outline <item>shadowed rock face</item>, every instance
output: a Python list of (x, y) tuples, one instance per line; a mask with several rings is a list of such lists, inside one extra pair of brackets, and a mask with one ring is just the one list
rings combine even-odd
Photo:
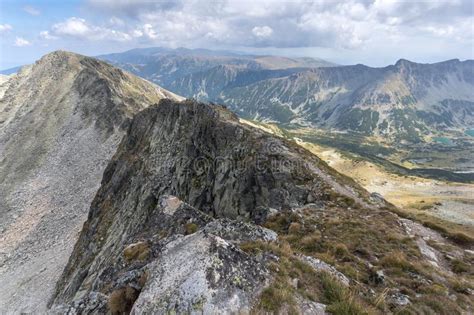
[(75, 242), (108, 161), (115, 151), (134, 114), (165, 97), (179, 98), (173, 94), (159, 87), (98, 60), (62, 51), (58, 51), (47, 55), (33, 65), (24, 67), (18, 74), (2, 79), (0, 86), (0, 280), (0, 312), (42, 312), (60, 273), (64, 267)]
[[(180, 276), (180, 264), (169, 265), (170, 255), (178, 257), (196, 251), (196, 268), (214, 270), (210, 263), (222, 244), (226, 254), (236, 257), (224, 263), (237, 263), (233, 268), (249, 281), (256, 270), (246, 268), (249, 257), (220, 243), (217, 237), (227, 241), (238, 240), (268, 240), (266, 233), (258, 232), (260, 228), (232, 220), (245, 218), (261, 223), (270, 212), (284, 211), (316, 201), (322, 205), (333, 202), (334, 196), (342, 196), (363, 204), (367, 193), (346, 178), (336, 173), (316, 157), (294, 144), (239, 123), (235, 115), (222, 107), (188, 101), (181, 103), (165, 100), (143, 111), (135, 117), (119, 147), (104, 173), (102, 184), (91, 206), (88, 219), (60, 281), (52, 304), (57, 306), (81, 300), (85, 296), (110, 295), (122, 268), (122, 251), (131, 244), (145, 241), (160, 248), (147, 262), (147, 268), (154, 276), (144, 285), (146, 294), (138, 296), (136, 310), (182, 311), (181, 306), (173, 309), (178, 288), (161, 287), (159, 278), (182, 283), (194, 278)], [(174, 208), (181, 207), (180, 203), (163, 206), (159, 199), (166, 194), (174, 195), (197, 209), (178, 217)], [(264, 284), (264, 271), (256, 283), (242, 289), (243, 297), (237, 309), (249, 309), (250, 297), (257, 288)], [(209, 288), (200, 287), (207, 310), (220, 310), (220, 304), (209, 296)], [(190, 222), (201, 228), (199, 232), (183, 239), (182, 235), (190, 232), (184, 227)], [(166, 307), (150, 306), (153, 294), (158, 295)], [(193, 294), (195, 288), (187, 288), (182, 294)], [(210, 217), (232, 219), (229, 221), (217, 221)], [(223, 287), (224, 295), (232, 293)], [(227, 277), (222, 285), (230, 285)], [(204, 276), (199, 276), (196, 281), (201, 281)], [(177, 280), (169, 277), (182, 277)]]

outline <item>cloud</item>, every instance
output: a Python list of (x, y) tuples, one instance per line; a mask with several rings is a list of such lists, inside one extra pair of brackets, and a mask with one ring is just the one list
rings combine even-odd
[(99, 26), (93, 25), (89, 23), (84, 19), (76, 17), (70, 17), (64, 21), (59, 23), (54, 24), (51, 29), (51, 34), (48, 33), (48, 35), (58, 37), (66, 37), (75, 38), (83, 40), (92, 40), (96, 41), (99, 40), (122, 41), (129, 41), (132, 37), (128, 33), (113, 29)]
[(18, 47), (22, 47), (32, 45), (30, 44), (32, 43), (27, 40), (21, 37), (16, 37), (14, 44), (14, 46)]
[(135, 37), (144, 37), (150, 39), (154, 39), (158, 38), (158, 34), (156, 32), (153, 28), (151, 24), (144, 24), (143, 26), (136, 29), (132, 32), (132, 36)]
[(51, 35), (49, 31), (41, 31), (39, 35), (40, 38), (46, 40), (51, 40), (58, 39), (58, 37), (56, 36)]
[(262, 38), (263, 37), (268, 37), (272, 35), (273, 33), (273, 29), (267, 26), (257, 26), (252, 29), (252, 33), (254, 36)]
[(25, 7), (24, 5), (23, 10), (26, 12), (31, 15), (36, 16), (40, 15), (42, 13), (39, 10), (29, 5), (26, 6)]
[[(181, 45), (197, 46), (202, 45), (226, 46), (245, 45), (252, 47), (320, 47), (342, 49), (360, 49), (380, 40), (415, 40), (421, 35), (430, 37), (434, 44), (437, 37), (453, 36), (453, 40), (467, 40), (472, 42), (472, 20), (473, 8), (469, 0), (401, 1), (383, 0), (350, 0), (344, 1), (322, 0), (313, 1), (301, 0), (284, 1), (278, 0), (258, 0), (196, 1), (182, 0), (168, 1), (130, 0), (87, 0), (88, 7), (115, 17), (127, 19), (127, 25), (135, 24), (132, 30), (122, 29), (123, 32), (148, 44)], [(471, 24), (470, 39), (466, 35), (466, 24)]]
[(0, 24), (0, 33), (8, 32), (9, 31), (13, 29), (11, 25), (7, 24)]
[(175, 10), (181, 6), (181, 0), (162, 0), (158, 1), (142, 0), (87, 0), (86, 2), (89, 7), (96, 10), (105, 10), (110, 13), (130, 17), (134, 17), (144, 12), (153, 12), (161, 10)]

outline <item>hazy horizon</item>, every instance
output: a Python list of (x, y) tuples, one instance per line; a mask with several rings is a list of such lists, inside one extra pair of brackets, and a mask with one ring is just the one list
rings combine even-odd
[[(294, 54), (287, 54), (269, 51), (268, 53), (255, 51), (234, 50), (228, 49), (210, 49), (202, 47), (191, 48), (185, 47), (177, 47), (169, 49), (180, 49), (201, 50), (201, 49), (218, 52), (219, 51), (245, 55), (261, 55), (278, 56), (292, 58), (303, 58), (308, 57), (317, 59), (321, 59), (330, 62), (332, 62), (340, 66), (350, 65), (363, 64), (370, 67), (384, 67), (396, 64), (397, 60), (403, 59), (418, 63), (425, 63), (429, 64), (436, 63), (457, 59), (461, 61), (474, 60), (474, 58), (463, 59), (455, 57), (446, 59), (430, 61), (431, 62), (425, 62), (401, 57), (386, 64), (380, 65), (375, 65), (365, 64), (360, 62), (352, 63), (342, 63), (326, 58), (321, 58), (317, 56), (313, 56)], [(47, 54), (58, 50), (62, 50), (71, 52), (87, 56), (93, 57), (97, 57), (102, 55), (117, 54), (124, 53), (136, 49), (170, 48), (168, 47), (150, 46), (148, 47), (140, 47), (132, 48), (124, 50), (100, 53), (94, 55), (73, 51), (66, 49), (56, 49), (46, 52), (30, 62), (22, 64), (15, 65), (7, 68), (0, 68), (0, 71), (10, 70), (30, 64), (32, 64), (43, 56)]]

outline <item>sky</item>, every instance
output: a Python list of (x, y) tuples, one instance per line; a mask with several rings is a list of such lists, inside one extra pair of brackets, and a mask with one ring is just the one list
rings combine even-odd
[(456, 58), (461, 59), (474, 59), (474, 0), (427, 1), (349, 0), (345, 1), (329, 0), (294, 0), (290, 1), (272, 0), (209, 0), (205, 1), (163, 0), (159, 1), (143, 0), (46, 0), (42, 1), (0, 0), (0, 70), (31, 63), (50, 51), (61, 49), (92, 56), (106, 53), (119, 52), (134, 48), (161, 46), (175, 48), (179, 47), (235, 50), (251, 53), (317, 57), (341, 64), (354, 64), (361, 63), (372, 66), (383, 66), (394, 63), (400, 58), (427, 63)]

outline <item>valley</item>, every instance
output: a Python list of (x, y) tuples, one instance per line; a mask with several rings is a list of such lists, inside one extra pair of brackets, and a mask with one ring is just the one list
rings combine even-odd
[(459, 163), (460, 158), (474, 156), (474, 145), (465, 145), (466, 142), (470, 144), (472, 140), (468, 138), (461, 138), (462, 146), (446, 148), (438, 144), (432, 144), (422, 150), (415, 145), (412, 152), (409, 147), (403, 146), (396, 148), (386, 144), (380, 139), (369, 138), (345, 133), (330, 133), (326, 131), (309, 128), (291, 128), (253, 121), (241, 120), (246, 123), (270, 133), (292, 140), (312, 152), (338, 171), (352, 178), (370, 192), (380, 194), (384, 198), (398, 207), (403, 214), (425, 223), (444, 229), (453, 234), (460, 232), (468, 235), (474, 239), (474, 178), (471, 172), (474, 162), (473, 158), (465, 158), (465, 164)]
[(354, 179), (369, 191), (377, 193), (410, 215), (421, 221), (437, 218), (443, 221), (448, 221), (447, 227), (467, 233), (474, 238), (474, 196), (474, 183), (458, 183), (426, 178), (421, 178), (416, 176), (391, 173), (382, 166), (349, 154), (342, 154), (335, 149), (328, 147), (324, 147), (305, 142), (298, 142), (320, 157), (338, 171)]

